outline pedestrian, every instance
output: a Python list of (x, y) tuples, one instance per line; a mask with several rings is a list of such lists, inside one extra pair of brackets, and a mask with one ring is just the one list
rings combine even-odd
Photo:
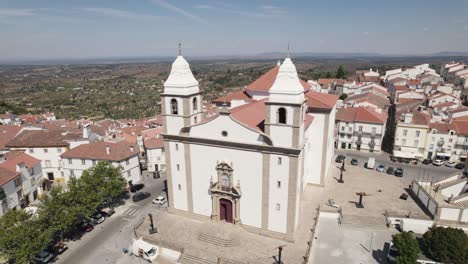
[(122, 250), (124, 254), (127, 254), (128, 253), (128, 249), (127, 248), (123, 248)]

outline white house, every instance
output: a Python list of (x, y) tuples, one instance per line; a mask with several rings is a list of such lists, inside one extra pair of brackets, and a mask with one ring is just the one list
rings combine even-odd
[(62, 175), (61, 168), (60, 155), (69, 149), (88, 141), (85, 137), (84, 139), (82, 133), (70, 133), (63, 130), (24, 130), (12, 140), (5, 145), (12, 150), (21, 150), (37, 159), (41, 160), (41, 163), (45, 179), (49, 188), (52, 183), (64, 183), (65, 180)]
[(148, 166), (148, 171), (151, 172), (165, 171), (166, 167), (165, 157), (164, 144), (162, 137), (156, 137), (152, 138), (149, 138), (144, 140), (144, 144)]
[(362, 150), (372, 152), (380, 152), (383, 137), (385, 133), (385, 129), (387, 117), (387, 114), (378, 109), (367, 107), (347, 107), (339, 109), (336, 115), (336, 124), (335, 129), (336, 133), (335, 140), (335, 147), (342, 149), (354, 149), (359, 151)]
[(122, 176), (125, 178), (129, 185), (137, 183), (141, 181), (141, 175), (140, 164), (138, 156), (139, 152), (137, 144), (130, 144), (124, 141), (118, 142), (95, 142), (80, 145), (66, 152), (61, 155), (61, 161), (63, 169), (63, 176), (65, 179), (65, 183), (68, 183), (70, 177), (80, 177), (84, 171), (94, 166), (100, 161), (107, 161), (115, 167), (122, 166)]
[(426, 148), (426, 139), (429, 132), (429, 126), (430, 116), (422, 112), (414, 111), (402, 115), (402, 120), (397, 122), (395, 135), (394, 142), (394, 151), (399, 151), (405, 154), (406, 157), (420, 158), (425, 158)]
[(43, 191), (42, 184), (42, 175), (41, 162), (33, 157), (20, 151), (12, 151), (0, 157), (0, 216), (4, 215), (8, 209), (19, 208), (23, 208), (36, 201)]
[[(333, 154), (333, 138), (330, 134), (334, 124), (329, 125), (329, 121), (334, 119), (334, 107), (337, 97), (315, 92), (310, 96), (318, 98), (318, 93), (328, 100), (308, 103), (310, 85), (298, 78), (296, 69), (290, 58), (286, 58), (282, 64), (274, 68), (244, 89), (252, 100), (239, 106), (221, 109), (219, 113), (204, 119), (199, 119), (202, 115), (200, 90), (187, 61), (180, 55), (172, 65), (172, 70), (164, 86), (164, 92), (161, 96), (165, 131), (163, 135), (168, 182), (169, 212), (188, 216), (223, 221), (238, 225), (249, 231), (291, 241), (295, 239), (302, 191), (307, 183), (321, 184), (325, 176)], [(312, 139), (320, 144), (318, 148), (310, 143)], [(309, 108), (318, 114), (308, 113)]]

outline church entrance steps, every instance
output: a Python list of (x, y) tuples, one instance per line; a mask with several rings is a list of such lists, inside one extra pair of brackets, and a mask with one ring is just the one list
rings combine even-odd
[(217, 246), (226, 247), (232, 247), (240, 245), (240, 241), (238, 237), (237, 236), (233, 236), (229, 238), (224, 238), (216, 235), (204, 233), (200, 233), (198, 239), (201, 241), (212, 244)]
[(202, 258), (192, 255), (186, 253), (185, 252), (179, 261), (182, 264), (217, 264), (217, 261), (213, 261)]
[(358, 228), (379, 229), (387, 229), (386, 220), (384, 216), (376, 217), (377, 216), (355, 215), (347, 215), (345, 214), (342, 216), (341, 227), (348, 228)]

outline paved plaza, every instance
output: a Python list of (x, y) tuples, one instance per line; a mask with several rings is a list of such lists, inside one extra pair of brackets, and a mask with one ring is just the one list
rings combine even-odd
[(317, 215), (317, 209), (319, 198), (322, 194), (323, 188), (308, 186), (302, 198), (301, 211), (299, 229), (294, 243), (289, 243), (281, 240), (273, 239), (247, 232), (242, 228), (231, 224), (194, 219), (169, 213), (165, 210), (158, 210), (153, 213), (155, 225), (160, 233), (148, 235), (149, 221), (147, 217), (144, 223), (137, 229), (137, 233), (146, 239), (158, 244), (165, 244), (184, 249), (184, 255), (180, 263), (196, 263), (192, 259), (201, 259), (201, 263), (216, 263), (220, 257), (230, 263), (275, 263), (275, 257), (278, 253), (278, 246), (284, 246), (282, 259), (284, 263), (302, 263), (306, 252), (307, 242), (311, 236), (310, 230), (314, 222), (313, 218)]

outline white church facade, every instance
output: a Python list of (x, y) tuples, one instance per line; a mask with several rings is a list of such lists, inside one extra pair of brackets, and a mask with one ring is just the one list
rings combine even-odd
[(180, 54), (173, 64), (162, 95), (162, 105), (164, 124), (163, 134), (166, 157), (166, 169), (168, 180), (168, 189), (169, 211), (193, 217), (206, 218), (215, 221), (224, 221), (239, 225), (249, 231), (284, 240), (293, 241), (298, 224), (301, 196), (306, 184), (323, 185), (333, 156), (335, 103), (337, 99), (334, 95), (320, 94), (309, 90), (309, 85), (300, 79), (290, 58), (286, 58), (282, 64), (277, 66), (256, 81), (254, 86), (265, 93), (263, 97), (258, 96), (234, 107), (222, 107), (217, 114), (207, 117), (202, 112), (202, 99), (197, 80), (193, 76), (187, 61)]

